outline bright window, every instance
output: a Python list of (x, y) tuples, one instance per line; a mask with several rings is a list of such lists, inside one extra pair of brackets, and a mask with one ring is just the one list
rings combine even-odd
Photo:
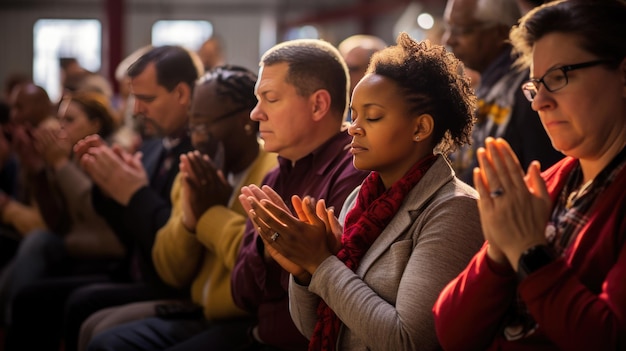
[(190, 50), (195, 50), (199, 49), (203, 42), (210, 38), (213, 34), (213, 27), (211, 23), (207, 21), (175, 20), (161, 20), (154, 23), (152, 30), (152, 46), (173, 45), (179, 45), (185, 47)]
[(33, 78), (36, 84), (42, 86), (48, 93), (52, 101), (56, 101), (61, 97), (60, 66), (59, 59), (63, 57), (72, 57), (77, 59), (81, 66), (90, 71), (95, 72), (99, 71), (101, 67), (101, 24), (99, 20), (40, 19), (34, 24), (34, 43)]

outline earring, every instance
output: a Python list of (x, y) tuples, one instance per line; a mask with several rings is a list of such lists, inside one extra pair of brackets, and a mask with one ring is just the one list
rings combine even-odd
[(414, 139), (416, 142), (419, 141), (419, 135), (416, 135), (414, 138)]
[(244, 124), (244, 131), (245, 131), (247, 135), (251, 135), (252, 131), (252, 126), (250, 124), (246, 124), (245, 126)]

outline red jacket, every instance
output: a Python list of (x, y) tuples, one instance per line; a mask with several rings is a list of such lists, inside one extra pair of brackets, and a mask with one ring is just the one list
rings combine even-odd
[[(568, 248), (564, 256), (534, 272), (519, 283), (512, 269), (499, 267), (486, 256), (486, 244), (474, 257), (466, 269), (442, 291), (433, 309), (439, 341), (445, 350), (626, 350), (626, 166), (617, 177), (601, 195), (591, 211), (589, 221), (579, 234), (572, 247)], [(507, 341), (502, 334), (502, 321), (508, 308), (515, 300), (517, 291), (539, 327), (531, 336), (515, 341)], [(573, 158), (567, 157), (543, 173), (551, 198), (556, 199), (576, 163)]]

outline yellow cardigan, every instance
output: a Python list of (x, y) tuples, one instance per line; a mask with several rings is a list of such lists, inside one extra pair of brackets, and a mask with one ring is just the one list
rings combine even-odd
[[(244, 311), (235, 306), (231, 296), (230, 276), (233, 269), (244, 230), (247, 216), (239, 201), (235, 199), (229, 208), (222, 206), (213, 206), (200, 217), (195, 234), (188, 231), (182, 223), (182, 211), (180, 201), (182, 193), (182, 178), (179, 173), (172, 189), (171, 196), (173, 206), (171, 216), (166, 224), (157, 234), (153, 248), (153, 260), (160, 277), (171, 286), (179, 288), (187, 288), (191, 285), (191, 300), (204, 306), (204, 315), (209, 320), (226, 319), (245, 315)], [(263, 178), (277, 163), (276, 155), (261, 150), (242, 185), (260, 184)], [(233, 194), (239, 194), (241, 189), (235, 189)]]

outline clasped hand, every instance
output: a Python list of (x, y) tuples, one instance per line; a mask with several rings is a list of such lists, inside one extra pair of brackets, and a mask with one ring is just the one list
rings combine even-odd
[(183, 225), (190, 231), (195, 232), (198, 220), (205, 211), (214, 206), (219, 205), (227, 206), (233, 190), (232, 186), (226, 180), (222, 170), (216, 169), (210, 159), (207, 155), (203, 155), (198, 151), (194, 151), (181, 155), (179, 167), (183, 177), (182, 188), (182, 197)]
[(525, 175), (515, 154), (506, 141), (501, 139), (486, 138), (485, 148), (478, 148), (477, 155), (479, 166), (474, 171), (474, 182), (479, 195), (478, 205), (482, 227), (485, 238), (489, 242), (488, 254), (491, 259), (501, 264), (510, 264), (513, 269), (517, 271), (518, 260), (521, 254), (532, 246), (546, 244), (545, 231), (552, 205), (545, 183), (540, 174), (540, 164), (536, 161), (532, 162)]
[(264, 185), (261, 189), (256, 186), (252, 185), (242, 188), (240, 200), (256, 227), (259, 235), (264, 242), (267, 255), (276, 261), (286, 270), (295, 276), (300, 283), (307, 284), (319, 265), (328, 257), (338, 252), (341, 248), (341, 241), (342, 227), (334, 214), (334, 208), (327, 208), (324, 200), (316, 201), (308, 196), (301, 198), (295, 195), (291, 199), (297, 217), (293, 216), (280, 196), (269, 187)]
[(77, 143), (74, 148), (81, 166), (97, 186), (106, 194), (120, 204), (126, 206), (134, 194), (143, 187), (149, 185), (148, 177), (144, 168), (141, 162), (142, 153), (138, 152), (131, 154), (127, 152), (118, 146), (109, 147), (98, 135), (90, 135)]
[(63, 130), (54, 130), (47, 128), (39, 128), (33, 132), (34, 142), (35, 148), (41, 155), (46, 163), (47, 164), (55, 169), (58, 169), (69, 161), (72, 148), (67, 138), (67, 133)]

